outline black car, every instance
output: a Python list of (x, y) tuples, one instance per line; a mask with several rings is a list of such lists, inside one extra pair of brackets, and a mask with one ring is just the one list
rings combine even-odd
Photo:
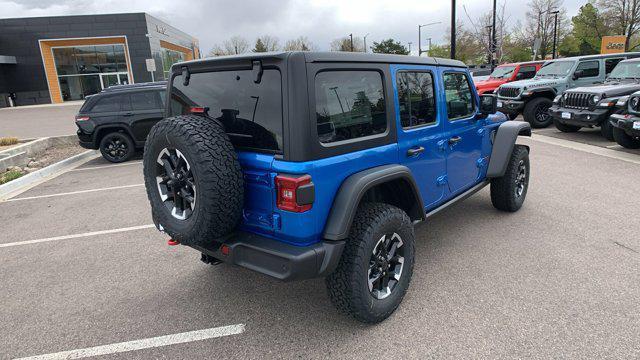
[(609, 140), (614, 141), (613, 129), (610, 125), (609, 119), (612, 114), (619, 113), (621, 106), (625, 106), (629, 95), (640, 90), (640, 58), (635, 58), (619, 62), (610, 73), (604, 83), (590, 86), (584, 86), (568, 90), (554, 100), (554, 104), (549, 110), (555, 125), (561, 132), (575, 132), (584, 127), (600, 127), (601, 134)]
[(143, 148), (148, 134), (152, 126), (164, 117), (166, 82), (136, 84), (113, 86), (95, 95), (88, 97), (75, 119), (78, 129), (77, 134), (81, 146), (90, 149), (99, 149), (106, 160), (116, 163), (125, 161), (131, 158), (137, 149)]
[(610, 124), (613, 129), (613, 135), (616, 142), (623, 147), (631, 149), (636, 149), (640, 148), (640, 92), (636, 92), (629, 97), (626, 113), (622, 114), (615, 114), (610, 117)]

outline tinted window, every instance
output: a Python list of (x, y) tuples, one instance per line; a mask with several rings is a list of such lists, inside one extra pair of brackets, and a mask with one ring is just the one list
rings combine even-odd
[(519, 79), (528, 79), (533, 78), (536, 74), (536, 67), (534, 66), (529, 65), (525, 66), (521, 66), (519, 71), (520, 77)]
[(94, 105), (91, 110), (93, 112), (115, 112), (120, 111), (121, 102), (123, 101), (123, 96), (110, 96), (100, 97)]
[(161, 108), (159, 97), (157, 91), (146, 91), (144, 92), (136, 92), (130, 94), (131, 106), (134, 111), (152, 110)]
[(363, 137), (378, 134), (385, 132), (387, 124), (384, 93), (381, 74), (375, 71), (329, 71), (316, 74), (315, 89), (317, 128), (319, 138), (322, 143), (329, 143)]
[(607, 75), (613, 70), (620, 61), (625, 60), (622, 58), (614, 58), (612, 59), (606, 59), (605, 62), (605, 71)]
[(402, 128), (409, 128), (418, 126), (434, 124), (436, 121), (436, 112), (434, 90), (433, 78), (431, 73), (423, 72), (399, 72), (397, 78), (397, 84), (400, 116)]
[(444, 76), (445, 92), (447, 105), (448, 119), (456, 119), (469, 117), (474, 114), (475, 101), (470, 85), (468, 77), (462, 73), (445, 73)]
[(170, 115), (190, 114), (190, 107), (208, 107), (208, 116), (221, 121), (235, 146), (260, 150), (277, 151), (282, 151), (282, 105), (281, 76), (279, 71), (274, 69), (264, 69), (260, 83), (254, 83), (254, 76), (251, 70), (229, 71), (198, 73), (191, 73), (189, 84), (185, 86), (181, 75), (174, 77), (172, 91), (170, 99)]
[(599, 76), (599, 62), (597, 61), (585, 61), (579, 63), (577, 69), (575, 70), (580, 70), (584, 71), (582, 77), (594, 77)]

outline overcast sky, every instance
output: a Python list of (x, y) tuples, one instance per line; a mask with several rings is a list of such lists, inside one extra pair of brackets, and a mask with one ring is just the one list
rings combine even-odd
[[(434, 42), (442, 42), (444, 34), (450, 22), (450, 1), (446, 0), (284, 0), (82, 0), (0, 0), (1, 17), (18, 17), (135, 12), (147, 12), (198, 38), (203, 52), (207, 53), (215, 44), (235, 35), (244, 37), (252, 43), (258, 35), (267, 34), (278, 37), (282, 45), (286, 40), (302, 35), (306, 36), (321, 50), (328, 50), (331, 40), (352, 33), (356, 36), (362, 37), (368, 33), (367, 41), (369, 45), (374, 41), (391, 37), (404, 43), (413, 42), (413, 51), (417, 48), (417, 25), (439, 21), (443, 23), (423, 29), (423, 46), (427, 47), (425, 39), (431, 37)], [(472, 17), (489, 12), (492, 0), (458, 0), (458, 18), (467, 21), (463, 5)], [(506, 12), (511, 22), (525, 21), (526, 0), (498, 0), (499, 5), (506, 1)], [(588, 0), (564, 0), (568, 16), (572, 16)]]

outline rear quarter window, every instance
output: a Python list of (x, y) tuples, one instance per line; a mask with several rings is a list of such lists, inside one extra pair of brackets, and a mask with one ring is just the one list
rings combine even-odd
[(276, 69), (264, 69), (260, 83), (255, 83), (251, 70), (222, 71), (214, 72), (192, 73), (188, 85), (184, 85), (182, 75), (175, 76), (172, 83), (169, 112), (170, 116), (189, 114), (192, 107), (203, 107), (208, 108), (208, 116), (222, 122), (232, 142), (236, 147), (271, 152), (282, 152), (283, 115), (281, 73)]
[(110, 96), (105, 96), (97, 99), (93, 106), (91, 107), (90, 111), (96, 113), (112, 112), (116, 112), (120, 111), (124, 96), (120, 95), (112, 95)]

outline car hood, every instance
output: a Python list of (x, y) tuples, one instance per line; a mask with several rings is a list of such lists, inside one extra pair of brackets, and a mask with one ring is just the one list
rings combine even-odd
[(485, 79), (487, 80), (483, 80), (475, 82), (476, 87), (479, 88), (484, 88), (497, 87), (505, 83), (507, 81), (503, 79)]
[(596, 94), (600, 95), (605, 93), (607, 97), (621, 96), (628, 95), (640, 90), (640, 82), (626, 82), (608, 82), (603, 84), (592, 86), (587, 86), (575, 88), (566, 91), (572, 93), (583, 93)]
[(530, 89), (550, 87), (554, 87), (559, 84), (565, 82), (563, 78), (554, 79), (540, 78), (532, 78), (534, 79), (529, 79), (516, 81), (509, 83), (505, 86), (525, 89), (523, 88)]

